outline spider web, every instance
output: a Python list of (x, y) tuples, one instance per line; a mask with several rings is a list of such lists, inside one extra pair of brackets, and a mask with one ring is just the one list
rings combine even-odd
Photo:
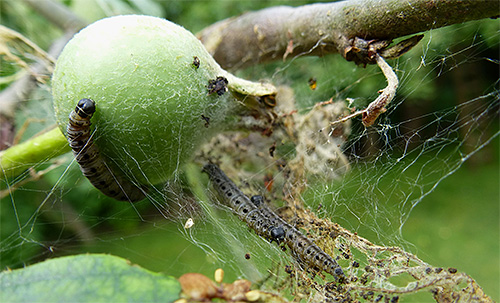
[[(89, 252), (105, 252), (122, 256), (144, 267), (178, 276), (187, 272), (202, 272), (209, 276), (219, 267), (226, 271), (227, 279), (246, 278), (269, 290), (285, 290), (298, 298), (315, 301), (317, 295), (328, 296), (327, 278), (315, 274), (296, 261), (290, 253), (258, 237), (224, 205), (201, 172), (201, 165), (209, 161), (217, 162), (247, 195), (262, 194), (273, 209), (312, 238), (331, 255), (339, 258), (339, 263), (351, 276), (373, 278), (365, 267), (371, 264), (370, 253), (382, 247), (396, 260), (387, 267), (402, 268), (410, 275), (425, 275), (427, 268), (432, 269), (432, 277), (424, 281), (438, 281), (442, 272), (453, 277), (448, 268), (455, 268), (472, 276), (494, 300), (500, 299), (495, 290), (498, 285), (499, 224), (498, 217), (498, 123), (499, 101), (498, 47), (500, 38), (498, 22), (492, 19), (428, 31), (424, 39), (410, 52), (399, 59), (389, 61), (401, 81), (396, 97), (372, 127), (366, 128), (355, 118), (333, 129), (330, 123), (356, 109), (365, 108), (387, 83), (377, 66), (359, 67), (335, 55), (320, 58), (297, 56), (287, 61), (249, 68), (237, 73), (246, 79), (267, 79), (281, 87), (276, 111), (283, 113), (284, 126), (275, 128), (271, 137), (255, 133), (225, 133), (214, 138), (199, 150), (193, 162), (166, 184), (156, 185), (146, 200), (135, 204), (119, 203), (103, 196), (83, 177), (71, 154), (67, 154), (50, 163), (32, 163), (32, 172), (2, 184), (0, 259), (2, 268), (16, 268), (57, 256)], [(48, 85), (42, 85), (19, 110), (15, 120), (19, 126), (31, 120), (22, 138), (28, 138), (54, 122)], [(394, 286), (406, 287), (407, 283), (387, 280), (380, 282), (367, 300), (374, 299), (379, 295), (395, 297)], [(404, 252), (391, 250), (395, 246), (420, 257), (405, 267), (399, 258), (411, 258)], [(355, 293), (360, 299), (370, 291), (354, 280)], [(365, 238), (379, 246), (366, 246), (357, 236)], [(314, 77), (318, 86), (314, 90), (309, 82)], [(469, 282), (457, 278), (456, 284), (462, 286)], [(294, 269), (290, 275), (285, 269), (287, 265)], [(480, 257), (483, 251), (492, 258)], [(361, 263), (360, 271), (352, 264)], [(332, 237), (333, 230), (342, 236)], [(42, 122), (31, 119), (45, 117)]]

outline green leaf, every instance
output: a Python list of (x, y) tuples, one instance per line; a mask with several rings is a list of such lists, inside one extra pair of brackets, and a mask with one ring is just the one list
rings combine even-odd
[(21, 269), (4, 271), (0, 273), (0, 302), (171, 302), (179, 298), (180, 285), (175, 278), (152, 272), (131, 264), (126, 260), (115, 256), (100, 254), (86, 254), (52, 259)]

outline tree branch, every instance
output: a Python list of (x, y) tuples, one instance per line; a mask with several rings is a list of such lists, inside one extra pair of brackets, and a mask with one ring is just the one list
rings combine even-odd
[(83, 20), (74, 13), (67, 7), (61, 3), (55, 1), (49, 0), (42, 1), (38, 0), (24, 0), (24, 2), (52, 23), (61, 29), (66, 32), (76, 32), (87, 25), (87, 22)]
[(222, 68), (235, 69), (263, 62), (282, 59), (300, 54), (315, 55), (320, 56), (332, 53), (340, 53), (344, 55), (347, 48), (352, 47), (353, 39), (357, 37), (367, 40), (390, 40), (428, 30), (467, 21), (499, 16), (499, 2), (490, 0), (465, 1), (461, 0), (352, 0), (340, 2), (308, 5), (294, 8), (284, 6), (274, 7), (244, 14), (238, 17), (223, 20), (204, 29), (197, 35)]

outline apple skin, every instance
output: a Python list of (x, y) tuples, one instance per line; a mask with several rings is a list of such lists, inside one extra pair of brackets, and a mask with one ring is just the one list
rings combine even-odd
[[(65, 135), (69, 115), (81, 98), (90, 98), (96, 102), (96, 111), (91, 121), (94, 132), (94, 142), (113, 170), (119, 169), (130, 179), (143, 184), (157, 184), (171, 178), (184, 162), (190, 158), (198, 146), (218, 132), (227, 127), (226, 118), (231, 109), (238, 105), (230, 92), (209, 94), (208, 83), (220, 76), (232, 78), (214, 60), (195, 36), (183, 28), (166, 20), (148, 16), (130, 15), (112, 17), (100, 20), (81, 30), (65, 47), (58, 59), (52, 80), (53, 104), (58, 125)], [(209, 117), (209, 123), (204, 118)]]

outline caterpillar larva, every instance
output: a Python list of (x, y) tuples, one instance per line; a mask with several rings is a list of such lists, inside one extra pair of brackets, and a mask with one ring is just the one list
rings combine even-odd
[(216, 190), (229, 204), (229, 205), (240, 217), (244, 221), (261, 236), (279, 243), (284, 242), (290, 249), (293, 253), (310, 266), (324, 271), (339, 279), (345, 276), (343, 271), (336, 261), (293, 226), (288, 223), (276, 214), (266, 205), (261, 196), (254, 196), (250, 199), (240, 191), (238, 187), (229, 179), (219, 167), (214, 164), (206, 164), (203, 169), (209, 176)]
[(99, 153), (98, 149), (93, 143), (90, 128), (91, 124), (90, 120), (96, 109), (94, 100), (88, 99), (81, 99), (78, 103), (74, 111), (70, 112), (67, 128), (68, 141), (82, 172), (96, 188), (106, 195), (120, 201), (128, 201), (135, 202), (145, 198), (146, 189), (138, 186), (121, 176), (113, 174)]
[(263, 215), (271, 221), (273, 226), (277, 226), (284, 231), (284, 235), (283, 240), (292, 251), (300, 257), (300, 259), (311, 265), (323, 270), (328, 273), (334, 276), (340, 277), (345, 276), (341, 268), (331, 256), (327, 254), (312, 241), (295, 228), (273, 212), (265, 203), (262, 196), (254, 196), (250, 199), (262, 210)]

